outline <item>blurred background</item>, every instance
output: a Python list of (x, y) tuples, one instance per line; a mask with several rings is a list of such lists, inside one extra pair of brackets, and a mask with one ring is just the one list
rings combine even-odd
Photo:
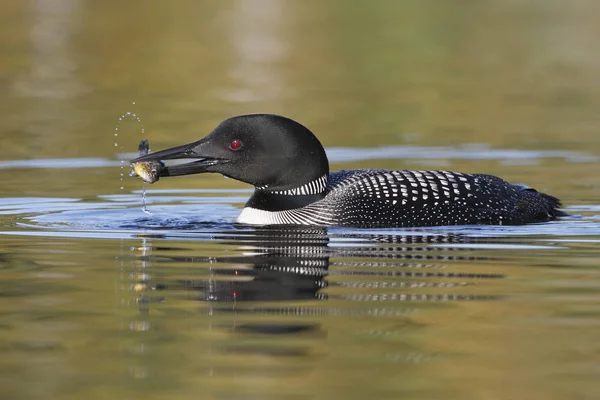
[[(237, 114), (261, 112), (280, 113), (302, 122), (314, 131), (327, 146), (369, 146), (390, 144), (451, 145), (482, 142), (498, 148), (596, 150), (600, 147), (600, 54), (598, 50), (600, 3), (593, 0), (560, 1), (556, 0), (411, 1), (305, 0), (143, 1), (30, 0), (0, 2), (0, 158), (11, 159), (62, 157), (112, 157), (115, 153), (112, 136), (118, 116), (130, 110), (140, 116), (154, 149), (194, 140), (205, 135), (221, 120)], [(133, 133), (119, 137), (119, 147), (134, 152), (140, 135)]]
[[(597, 398), (600, 360), (598, 290), (600, 190), (600, 2), (596, 0), (100, 0), (4, 0), (0, 4), (0, 342), (0, 398), (171, 398), (264, 399), (268, 398), (423, 399), (534, 399)], [(311, 232), (308, 251), (304, 235), (284, 241), (231, 225), (251, 191), (249, 186), (211, 174), (160, 180), (149, 193), (151, 217), (140, 210), (141, 181), (127, 176), (128, 164), (141, 138), (148, 138), (153, 151), (205, 137), (221, 120), (243, 113), (278, 113), (308, 126), (325, 144), (334, 170), (346, 168), (443, 169), (492, 174), (558, 196), (578, 218), (527, 227), (471, 227), (412, 234), (403, 230)], [(293, 250), (268, 258), (254, 256), (289, 246)], [(308, 265), (320, 266), (307, 275), (292, 273)]]

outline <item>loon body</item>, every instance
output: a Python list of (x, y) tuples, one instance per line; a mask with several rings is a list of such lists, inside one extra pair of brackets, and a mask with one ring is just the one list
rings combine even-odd
[(558, 199), (524, 186), (511, 184), (495, 176), (444, 171), (393, 171), (377, 169), (330, 172), (327, 157), (321, 143), (306, 127), (288, 118), (266, 114), (237, 116), (224, 121), (210, 134), (199, 141), (153, 153), (134, 159), (132, 163), (188, 158), (197, 160), (189, 163), (164, 167), (160, 176), (172, 176), (208, 172), (215, 172), (253, 185), (255, 190), (236, 222), (258, 225), (272, 225), (276, 224), (369, 227), (407, 227), (479, 224), (498, 225), (515, 225), (553, 220), (564, 213), (558, 210), (560, 203)]

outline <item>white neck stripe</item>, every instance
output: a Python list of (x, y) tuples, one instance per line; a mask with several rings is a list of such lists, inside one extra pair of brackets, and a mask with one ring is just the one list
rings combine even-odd
[[(318, 178), (299, 187), (291, 189), (280, 191), (270, 191), (270, 193), (284, 195), (311, 195), (323, 193), (325, 191), (327, 184), (327, 176), (326, 174)], [(257, 189), (268, 190), (268, 186), (264, 186), (262, 187), (257, 187)]]

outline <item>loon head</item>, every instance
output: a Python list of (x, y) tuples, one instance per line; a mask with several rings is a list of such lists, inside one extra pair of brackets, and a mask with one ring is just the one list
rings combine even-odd
[(168, 166), (161, 172), (161, 176), (173, 176), (209, 172), (219, 173), (225, 176), (254, 185), (258, 189), (278, 192), (287, 191), (317, 180), (328, 174), (329, 168), (327, 157), (321, 144), (311, 131), (299, 123), (285, 117), (267, 114), (254, 114), (233, 117), (222, 122), (206, 137), (195, 142), (148, 154), (131, 161), (133, 163), (140, 162), (183, 159), (197, 159), (193, 162)]

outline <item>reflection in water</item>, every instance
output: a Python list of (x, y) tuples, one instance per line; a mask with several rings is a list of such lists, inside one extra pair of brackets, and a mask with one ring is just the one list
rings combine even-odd
[(307, 300), (323, 297), (317, 292), (326, 286), (324, 279), (328, 272), (329, 261), (328, 236), (324, 229), (299, 230), (269, 230), (250, 232), (234, 232), (221, 234), (219, 240), (225, 244), (238, 246), (245, 254), (240, 256), (190, 259), (186, 257), (162, 257), (151, 262), (155, 267), (163, 263), (181, 265), (200, 266), (208, 263), (211, 267), (206, 278), (195, 280), (172, 280), (167, 276), (165, 282), (156, 282), (154, 288), (159, 289), (192, 291), (194, 299), (216, 302), (231, 302)]
[[(141, 292), (137, 301), (144, 310), (154, 302), (168, 301), (170, 296), (183, 291), (187, 300), (205, 301), (211, 303), (207, 308), (208, 314), (223, 313), (265, 315), (341, 315), (345, 316), (384, 315), (405, 315), (412, 310), (395, 306), (394, 302), (424, 301), (429, 302), (468, 300), (497, 300), (501, 297), (490, 294), (453, 294), (451, 289), (466, 286), (476, 280), (505, 278), (502, 274), (445, 271), (448, 266), (445, 262), (461, 262), (483, 261), (488, 259), (465, 254), (464, 248), (453, 248), (452, 244), (462, 244), (474, 240), (462, 235), (388, 235), (371, 233), (330, 235), (326, 229), (286, 228), (264, 228), (250, 231), (232, 231), (218, 234), (218, 240), (222, 245), (233, 246), (242, 251), (243, 255), (207, 257), (169, 256), (168, 252), (182, 249), (170, 249), (164, 240), (160, 248), (152, 249), (150, 236), (145, 236), (141, 255), (136, 258), (142, 263), (143, 272), (132, 287)], [(290, 325), (272, 324), (247, 326), (238, 332), (269, 333), (292, 333), (315, 328), (315, 323), (300, 324), (296, 321)], [(312, 300), (337, 300), (378, 303), (387, 305), (370, 308), (361, 307), (354, 309), (320, 306)], [(419, 289), (442, 291), (442, 293), (413, 293)], [(161, 256), (152, 256), (152, 250), (160, 251)], [(194, 275), (190, 278), (177, 277), (178, 272), (182, 275)], [(381, 290), (394, 292), (381, 294)]]
[[(389, 317), (392, 329), (380, 328), (361, 332), (362, 337), (379, 338), (397, 334), (397, 329), (420, 329), (423, 324), (412, 316), (424, 304), (439, 305), (452, 301), (478, 301), (501, 300), (500, 295), (464, 292), (474, 283), (502, 279), (505, 275), (483, 272), (456, 272), (449, 263), (488, 262), (486, 257), (472, 255), (463, 248), (453, 247), (474, 241), (470, 237), (459, 235), (415, 235), (340, 232), (332, 233), (320, 228), (270, 228), (217, 230), (213, 239), (226, 254), (212, 256), (205, 248), (199, 252), (183, 247), (181, 243), (161, 240), (153, 244), (153, 236), (164, 240), (164, 233), (143, 235), (141, 248), (133, 248), (137, 269), (128, 282), (139, 309), (139, 314), (129, 324), (130, 330), (141, 334), (135, 348), (144, 353), (151, 336), (146, 332), (176, 331), (178, 327), (156, 325), (156, 312), (175, 312), (173, 308), (182, 303), (195, 304), (189, 317), (201, 324), (206, 369), (209, 376), (223, 375), (249, 378), (261, 373), (262, 378), (279, 377), (283, 374), (311, 373), (318, 366), (319, 358), (315, 356), (333, 333), (331, 320), (361, 321), (365, 318), (380, 322)], [(445, 355), (425, 349), (411, 348), (404, 353), (385, 351), (382, 357), (386, 362), (415, 364), (433, 360)], [(268, 357), (269, 363), (251, 367), (233, 366), (222, 358), (236, 355), (242, 357)], [(134, 378), (148, 377), (148, 367), (143, 359), (136, 359)], [(292, 357), (296, 362), (305, 361), (302, 365), (288, 364), (274, 368), (270, 363), (278, 363), (281, 357)]]

